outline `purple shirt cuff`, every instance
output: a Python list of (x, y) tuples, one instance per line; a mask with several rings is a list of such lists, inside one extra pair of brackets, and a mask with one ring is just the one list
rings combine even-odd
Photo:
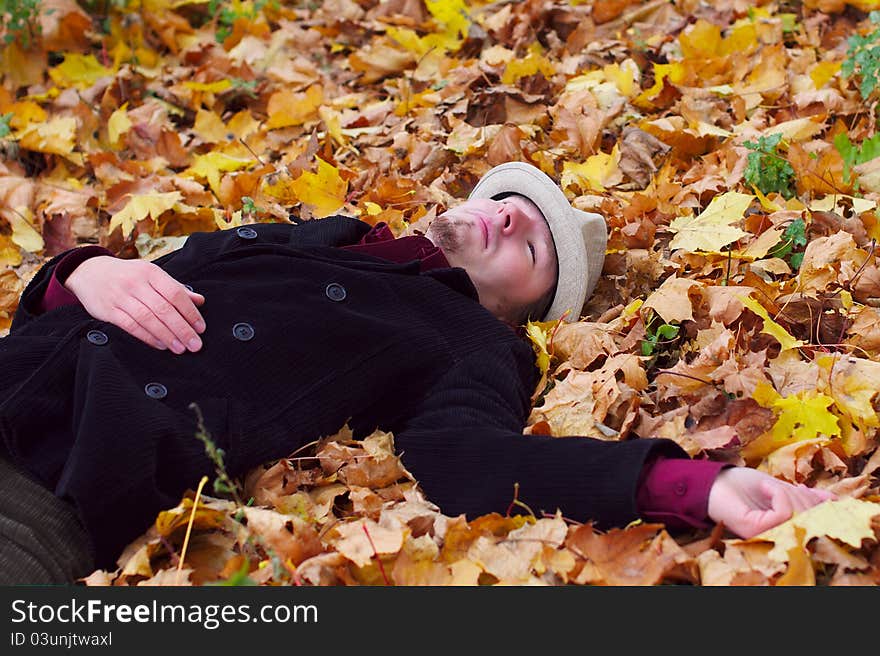
[(64, 282), (77, 266), (87, 259), (101, 255), (113, 255), (108, 249), (94, 245), (77, 248), (60, 260), (55, 266), (43, 297), (38, 306), (40, 311), (44, 313), (63, 306), (74, 304), (79, 302), (75, 295), (64, 286)]
[(730, 465), (725, 463), (703, 460), (694, 460), (659, 457), (643, 469), (637, 493), (637, 506), (640, 515), (647, 521), (660, 522), (674, 528), (709, 528), (712, 524), (707, 512), (709, 493), (719, 472)]

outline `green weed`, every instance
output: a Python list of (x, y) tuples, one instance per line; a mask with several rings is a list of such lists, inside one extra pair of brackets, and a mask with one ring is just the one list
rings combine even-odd
[(782, 138), (782, 134), (777, 134), (767, 137), (760, 137), (756, 142), (746, 141), (743, 145), (753, 151), (748, 154), (747, 164), (744, 175), (746, 182), (759, 190), (765, 195), (774, 192), (780, 193), (785, 198), (792, 198), (794, 194), (795, 173), (789, 161), (777, 152)]

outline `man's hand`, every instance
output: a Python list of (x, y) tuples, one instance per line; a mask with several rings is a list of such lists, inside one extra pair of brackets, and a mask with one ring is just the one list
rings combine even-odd
[(791, 518), (793, 514), (807, 509), (827, 500), (837, 498), (832, 493), (782, 481), (762, 472), (746, 467), (734, 467), (721, 471), (710, 490), (708, 502), (708, 514), (713, 521), (722, 523), (732, 532), (743, 538), (753, 537)]
[(205, 302), (204, 296), (188, 290), (159, 267), (151, 262), (139, 260), (123, 260), (108, 256), (96, 256), (84, 261), (69, 276), (63, 285), (73, 293), (93, 318), (112, 323), (144, 342), (160, 350), (169, 349), (179, 355), (186, 350), (197, 351), (203, 346), (198, 334), (205, 330), (205, 322), (197, 308)]

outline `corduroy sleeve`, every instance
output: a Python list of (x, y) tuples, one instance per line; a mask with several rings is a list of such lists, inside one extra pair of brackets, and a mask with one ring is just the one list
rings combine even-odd
[(433, 502), (447, 514), (464, 513), (471, 517), (492, 512), (505, 513), (511, 503), (518, 483), (518, 499), (536, 513), (561, 511), (565, 516), (578, 521), (592, 520), (602, 527), (622, 526), (638, 518), (636, 497), (639, 475), (648, 456), (661, 454), (686, 458), (686, 454), (672, 441), (649, 439), (609, 442), (582, 437), (552, 437), (522, 435), (529, 400), (523, 380), (513, 373), (523, 368), (509, 345), (490, 346), (459, 362), (442, 375), (395, 436), (403, 462)]

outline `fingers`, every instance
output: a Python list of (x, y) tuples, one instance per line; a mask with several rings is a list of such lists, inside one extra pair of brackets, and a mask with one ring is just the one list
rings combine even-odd
[(205, 297), (201, 294), (188, 290), (185, 290), (189, 297), (196, 306), (202, 306), (205, 302)]
[[(161, 269), (156, 269), (149, 279), (149, 284), (162, 300), (157, 308), (148, 303), (154, 309), (161, 310), (167, 314), (157, 314), (175, 334), (182, 343), (192, 350), (198, 350), (200, 343), (194, 349), (190, 342), (197, 337), (195, 333), (203, 332), (206, 324), (196, 306), (204, 303), (204, 296), (188, 290)], [(178, 318), (182, 318), (186, 325), (182, 324)], [(157, 302), (155, 298), (151, 296), (151, 300)], [(170, 310), (166, 305), (170, 305)]]
[[(134, 297), (129, 297), (121, 308), (136, 324), (152, 338), (153, 342), (157, 342), (178, 355), (183, 353), (188, 347), (194, 351), (201, 347), (201, 341), (193, 330), (169, 303), (151, 289), (145, 301)], [(128, 332), (136, 336), (138, 331), (122, 326)], [(186, 344), (181, 338), (187, 340)]]
[(110, 321), (130, 334), (152, 347), (161, 350), (168, 350), (164, 343), (143, 327), (133, 317), (123, 310), (118, 309)]
[(787, 492), (785, 484), (777, 482), (767, 482), (763, 484), (764, 491), (770, 498), (771, 509), (768, 511), (773, 517), (778, 519), (773, 525), (788, 520), (793, 514), (795, 509)]

